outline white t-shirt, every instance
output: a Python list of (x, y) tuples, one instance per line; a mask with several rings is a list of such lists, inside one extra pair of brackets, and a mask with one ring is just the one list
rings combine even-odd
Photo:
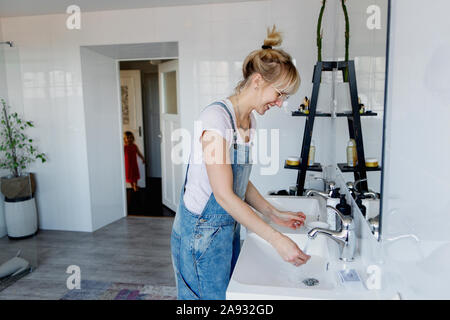
[[(189, 169), (185, 188), (184, 200), (186, 208), (193, 213), (197, 214), (201, 214), (212, 192), (202, 154), (202, 146), (200, 138), (205, 130), (210, 130), (216, 132), (226, 139), (229, 149), (233, 141), (233, 131), (229, 115), (222, 106), (216, 104), (207, 107), (202, 111), (194, 126), (194, 134), (191, 146), (191, 153)], [(253, 142), (256, 125), (256, 120), (253, 111), (250, 115), (251, 126), (249, 143), (245, 143), (239, 133), (237, 135), (237, 143), (247, 145)], [(233, 106), (229, 99), (225, 99), (220, 101), (225, 104), (233, 117), (234, 125), (237, 131), (236, 118)]]

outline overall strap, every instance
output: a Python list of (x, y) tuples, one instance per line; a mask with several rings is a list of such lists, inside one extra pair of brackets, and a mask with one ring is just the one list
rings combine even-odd
[(209, 105), (208, 107), (214, 105), (219, 105), (225, 109), (225, 110), (228, 114), (230, 118), (231, 123), (233, 131), (233, 143), (236, 144), (237, 140), (237, 132), (234, 123), (233, 118), (228, 108), (223, 102), (218, 101)]

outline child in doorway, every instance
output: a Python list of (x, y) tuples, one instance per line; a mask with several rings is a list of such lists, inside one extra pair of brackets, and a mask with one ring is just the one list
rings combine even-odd
[(140, 178), (140, 175), (137, 160), (137, 154), (141, 159), (145, 165), (145, 160), (142, 154), (136, 144), (134, 144), (135, 139), (133, 133), (127, 130), (124, 134), (124, 144), (125, 164), (126, 182), (130, 183), (134, 192), (138, 191), (137, 182)]

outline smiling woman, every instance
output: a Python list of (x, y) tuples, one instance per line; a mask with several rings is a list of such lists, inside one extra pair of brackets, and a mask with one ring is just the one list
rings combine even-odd
[(202, 128), (193, 140), (194, 159), (203, 159), (200, 163), (192, 161), (188, 164), (185, 181), (173, 227), (171, 240), (173, 264), (177, 282), (178, 299), (225, 299), (225, 292), (240, 251), (240, 224), (253, 231), (272, 245), (284, 260), (296, 266), (303, 264), (310, 258), (289, 238), (274, 229), (256, 214), (250, 206), (270, 218), (271, 221), (279, 225), (296, 229), (303, 225), (306, 216), (301, 212), (280, 211), (263, 198), (256, 188), (249, 180), (252, 165), (250, 149), (253, 141), (256, 124), (252, 110), (262, 115), (271, 107), (276, 106), (281, 107), (284, 99), (298, 90), (300, 83), (299, 74), (292, 62), (291, 56), (282, 50), (273, 48), (280, 45), (282, 41), (281, 35), (274, 27), (268, 30), (267, 36), (261, 49), (251, 52), (245, 60), (243, 66), (243, 80), (238, 83), (232, 96), (213, 103), (201, 111), (199, 122)]

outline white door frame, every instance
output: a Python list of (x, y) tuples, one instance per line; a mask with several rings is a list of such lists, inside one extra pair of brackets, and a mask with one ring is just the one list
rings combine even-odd
[[(163, 204), (172, 210), (176, 212), (179, 193), (178, 183), (179, 177), (177, 166), (173, 163), (171, 158), (167, 160), (167, 148), (170, 148), (170, 155), (172, 150), (172, 144), (168, 145), (165, 143), (170, 143), (171, 141), (170, 137), (165, 136), (169, 129), (170, 134), (181, 125), (180, 112), (179, 108), (180, 104), (180, 100), (179, 96), (180, 92), (179, 83), (179, 61), (177, 59), (172, 61), (161, 63), (158, 67), (160, 106), (160, 128), (162, 136), (161, 143), (161, 165), (162, 187), (162, 200)], [(177, 110), (177, 114), (171, 114), (164, 112), (165, 101), (164, 99), (163, 74), (169, 72), (175, 72), (176, 74), (176, 88)], [(166, 128), (167, 123), (171, 128)], [(170, 171), (170, 174), (165, 174)]]

